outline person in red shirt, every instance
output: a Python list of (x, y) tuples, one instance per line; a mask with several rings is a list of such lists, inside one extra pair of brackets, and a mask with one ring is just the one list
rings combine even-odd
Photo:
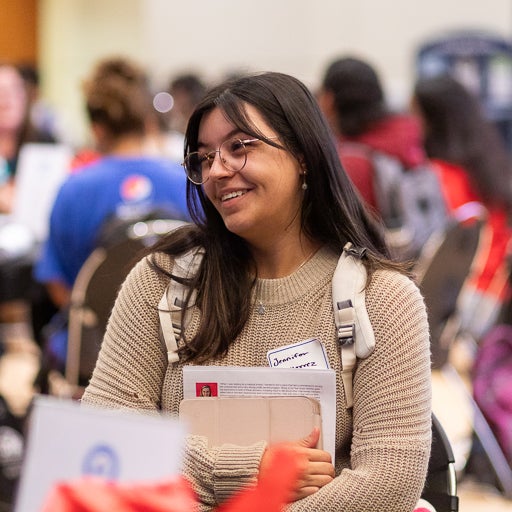
[(375, 150), (398, 158), (405, 168), (411, 168), (425, 162), (425, 153), (423, 148), (420, 125), (416, 117), (408, 113), (393, 113), (386, 105), (383, 89), (378, 74), (370, 64), (360, 59), (352, 57), (342, 57), (331, 62), (325, 71), (320, 90), (317, 96), (318, 102), (336, 137), (339, 153), (342, 163), (354, 184), (368, 205), (376, 209), (377, 205), (373, 177), (373, 165), (368, 151)]
[(485, 223), (473, 271), (466, 284), (466, 308), (464, 312), (474, 335), (480, 337), (496, 318), (500, 308), (510, 294), (509, 273), (510, 241), (512, 233), (510, 218), (512, 207), (512, 163), (503, 139), (495, 126), (485, 118), (479, 99), (463, 85), (451, 76), (444, 75), (418, 80), (415, 86), (411, 103), (412, 110), (420, 117), (424, 134), (424, 144), (427, 153), (434, 163), (441, 182), (446, 201), (453, 215), (460, 220), (482, 216), (481, 211), (485, 210)]

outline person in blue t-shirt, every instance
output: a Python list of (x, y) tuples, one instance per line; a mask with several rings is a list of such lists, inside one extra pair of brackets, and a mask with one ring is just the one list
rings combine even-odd
[(46, 283), (56, 280), (65, 284), (67, 289), (71, 288), (82, 265), (96, 246), (98, 235), (107, 220), (115, 216), (121, 218), (139, 218), (153, 210), (168, 212), (170, 218), (183, 219), (187, 218), (186, 209), (184, 174), (180, 167), (170, 162), (151, 157), (130, 157), (108, 156), (90, 165), (79, 173), (71, 176), (63, 184), (58, 194), (51, 213), (49, 236), (44, 246), (35, 270), (35, 274), (38, 280)]
[[(133, 63), (125, 59), (115, 58), (99, 62), (91, 77), (84, 84), (86, 107), (91, 129), (100, 157), (71, 175), (63, 184), (57, 196), (51, 212), (49, 234), (34, 269), (35, 279), (44, 285), (51, 300), (60, 312), (60, 316), (64, 315), (70, 299), (71, 290), (81, 267), (96, 246), (98, 238), (106, 222), (112, 218), (140, 218), (155, 210), (166, 213), (168, 217), (183, 220), (189, 220), (186, 202), (186, 177), (180, 165), (148, 152), (148, 138), (154, 117), (151, 93), (145, 73)], [(66, 330), (62, 329), (48, 341), (53, 358), (62, 364), (65, 360), (67, 337)]]

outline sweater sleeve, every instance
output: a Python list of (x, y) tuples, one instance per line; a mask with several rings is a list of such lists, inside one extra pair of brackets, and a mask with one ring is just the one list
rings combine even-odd
[(382, 512), (411, 512), (419, 498), (425, 481), (431, 445), (431, 400), (429, 332), (425, 307), (419, 291), (408, 278), (389, 272), (377, 272), (367, 291), (367, 307), (376, 338), (376, 350), (366, 359), (359, 361), (354, 377), (353, 433), (349, 468), (343, 469), (335, 479), (312, 496), (291, 504), (288, 510), (295, 512), (341, 510), (345, 512), (360, 512), (370, 510)]
[(188, 436), (184, 460), (183, 474), (190, 480), (197, 495), (199, 503), (199, 510), (208, 511), (229, 499), (234, 493), (246, 487), (256, 484), (261, 458), (266, 447), (266, 442), (260, 442), (250, 446), (238, 446), (227, 444), (218, 447), (208, 448), (206, 438), (199, 436)]

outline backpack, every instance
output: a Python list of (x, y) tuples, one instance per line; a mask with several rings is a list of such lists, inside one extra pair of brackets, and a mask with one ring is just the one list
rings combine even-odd
[[(375, 337), (366, 309), (365, 298), (366, 270), (361, 260), (364, 254), (364, 249), (358, 249), (347, 243), (343, 250), (334, 273), (332, 284), (333, 308), (342, 365), (341, 375), (347, 402), (347, 408), (351, 408), (353, 404), (352, 379), (357, 358), (367, 358), (372, 352), (375, 345)], [(172, 279), (166, 289), (159, 303), (158, 310), (160, 322), (160, 333), (167, 350), (168, 362), (172, 364), (179, 361), (177, 341), (181, 334), (181, 312), (189, 290), (185, 283)], [(176, 258), (172, 275), (185, 280), (197, 272), (204, 253), (199, 249), (187, 253)], [(193, 295), (190, 303), (194, 302)]]
[(488, 423), (512, 468), (512, 325), (501, 324), (494, 327), (486, 334), (480, 343), (474, 365), (472, 378), (474, 399)]
[(373, 184), (378, 211), (383, 221), (386, 241), (393, 256), (402, 260), (417, 259), (425, 244), (433, 234), (444, 231), (449, 223), (449, 215), (440, 181), (432, 163), (426, 162), (411, 168), (406, 168), (398, 158), (383, 152), (374, 149), (364, 144), (350, 142), (343, 145), (347, 150), (347, 154), (353, 151), (360, 154), (370, 161), (373, 171)]

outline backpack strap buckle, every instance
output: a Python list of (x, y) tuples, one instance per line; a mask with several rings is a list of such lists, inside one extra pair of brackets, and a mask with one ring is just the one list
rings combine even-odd
[(356, 317), (355, 310), (350, 299), (338, 302), (337, 303), (336, 320), (338, 341), (341, 346), (350, 345), (355, 342), (355, 325)]

